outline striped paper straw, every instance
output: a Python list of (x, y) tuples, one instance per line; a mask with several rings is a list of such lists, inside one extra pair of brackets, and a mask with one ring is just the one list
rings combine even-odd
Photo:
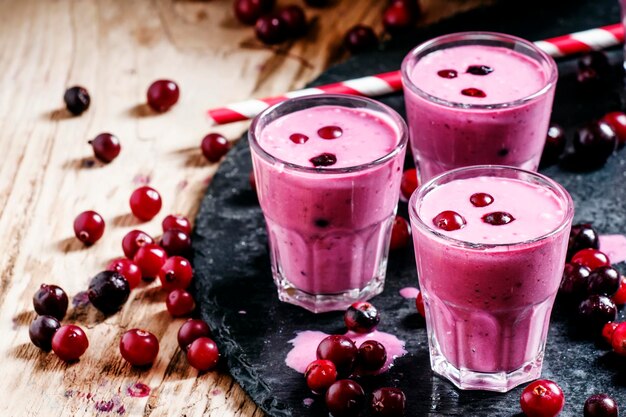
[[(401, 75), (400, 71), (394, 71), (315, 87), (292, 91), (282, 95), (266, 98), (248, 100), (209, 110), (208, 115), (214, 124), (224, 124), (251, 119), (269, 107), (290, 98), (319, 94), (347, 94), (372, 97), (388, 94), (402, 89)], [(536, 46), (555, 58), (597, 50), (601, 50), (624, 42), (624, 26), (619, 23), (534, 42)]]

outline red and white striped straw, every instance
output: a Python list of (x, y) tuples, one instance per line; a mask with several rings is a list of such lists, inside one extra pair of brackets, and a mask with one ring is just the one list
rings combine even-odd
[[(371, 97), (383, 95), (402, 90), (401, 74), (400, 70), (384, 73), (311, 88), (292, 91), (279, 96), (248, 100), (209, 110), (208, 115), (214, 124), (226, 124), (253, 118), (267, 108), (273, 105), (291, 98), (319, 94), (347, 94)], [(535, 42), (536, 46), (555, 58), (596, 50), (601, 50), (624, 42), (624, 26), (620, 23), (570, 34)]]

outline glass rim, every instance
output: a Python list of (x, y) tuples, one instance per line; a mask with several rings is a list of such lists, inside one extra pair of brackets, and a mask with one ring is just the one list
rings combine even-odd
[[(558, 77), (558, 68), (553, 58), (543, 50), (539, 48), (532, 42), (515, 36), (497, 32), (481, 31), (466, 31), (443, 35), (424, 42), (412, 49), (403, 59), (401, 67), (401, 73), (403, 85), (419, 96), (427, 100), (443, 106), (464, 109), (472, 109), (485, 110), (517, 107), (540, 98), (555, 88)], [(419, 54), (435, 46), (463, 40), (468, 41), (500, 41), (514, 44), (519, 43), (535, 52), (548, 64), (550, 72), (545, 84), (542, 88), (535, 92), (522, 98), (506, 102), (487, 104), (464, 103), (442, 99), (426, 92), (415, 85), (410, 77), (409, 68)]]
[[(392, 108), (378, 101), (365, 97), (342, 94), (315, 94), (287, 99), (269, 107), (255, 117), (248, 131), (248, 139), (253, 152), (268, 162), (281, 164), (291, 170), (308, 173), (323, 174), (343, 174), (357, 172), (381, 165), (392, 159), (406, 147), (408, 142), (408, 128), (403, 118)], [(391, 118), (395, 125), (399, 139), (395, 147), (388, 153), (372, 161), (357, 165), (337, 168), (327, 167), (308, 167), (285, 161), (273, 155), (262, 148), (257, 139), (257, 132), (261, 120), (280, 108), (294, 103), (310, 101), (314, 104), (309, 107), (316, 107), (320, 105), (333, 105), (332, 100), (342, 100), (369, 105), (370, 107), (362, 106), (383, 114)], [(340, 104), (335, 104), (344, 107), (348, 107)], [(329, 103), (323, 103), (328, 99)]]
[[(574, 214), (574, 204), (571, 196), (563, 186), (554, 180), (540, 173), (526, 170), (516, 167), (500, 165), (478, 165), (466, 167), (458, 168), (438, 175), (416, 189), (409, 200), (409, 214), (411, 222), (426, 234), (432, 235), (456, 246), (466, 248), (479, 250), (512, 247), (532, 244), (549, 238), (559, 233), (572, 221)], [(457, 174), (472, 171), (504, 171), (521, 173), (540, 180), (544, 186), (551, 187), (558, 199), (565, 203), (565, 212), (562, 220), (559, 225), (549, 232), (533, 238), (521, 241), (504, 243), (477, 243), (455, 238), (444, 234), (436, 230), (421, 218), (417, 212), (417, 208), (416, 203), (418, 199), (422, 199), (429, 192), (440, 185), (439, 182), (450, 176)]]

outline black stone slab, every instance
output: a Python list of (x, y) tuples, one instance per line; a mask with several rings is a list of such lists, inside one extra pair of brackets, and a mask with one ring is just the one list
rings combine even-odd
[[(328, 333), (343, 332), (341, 313), (314, 315), (299, 308), (278, 302), (271, 276), (262, 214), (247, 179), (252, 166), (245, 138), (229, 153), (209, 187), (197, 218), (194, 236), (196, 279), (195, 288), (202, 316), (213, 328), (222, 352), (234, 377), (260, 406), (271, 416), (327, 416), (321, 400), (317, 399), (309, 406), (304, 405), (303, 399), (313, 397), (306, 387), (302, 376), (286, 366), (284, 359), (291, 346), (288, 342), (299, 330), (320, 330)], [(373, 300), (383, 314), (380, 330), (392, 333), (406, 341), (407, 355), (399, 359), (390, 371), (374, 380), (364, 380), (366, 390), (378, 385), (401, 387), (407, 395), (409, 416), (511, 416), (519, 413), (520, 387), (506, 394), (460, 391), (430, 372), (424, 320), (415, 313), (414, 302), (398, 296), (399, 288), (417, 285), (412, 247), (390, 257), (385, 292)], [(354, 58), (329, 70), (312, 84), (320, 84), (397, 69), (402, 58), (412, 46), (432, 36), (460, 30), (490, 30), (507, 32), (535, 40), (615, 22), (619, 19), (617, 0), (546, 2), (504, 2), (499, 6), (462, 15), (385, 46), (384, 50)], [(626, 358), (619, 358), (589, 341), (575, 336), (575, 324), (568, 309), (557, 305), (552, 321), (544, 366), (543, 376), (557, 381), (567, 394), (563, 416), (582, 415), (583, 402), (591, 393), (604, 392), (612, 394), (626, 411)], [(573, 196), (576, 206), (576, 221), (592, 221), (602, 233), (626, 233), (626, 150), (622, 149), (601, 170), (589, 173), (571, 173), (554, 166), (542, 171), (563, 184)], [(570, 132), (584, 121), (601, 116), (604, 112), (620, 108), (621, 83), (615, 80), (609, 92), (598, 91), (592, 96), (583, 96), (575, 84), (575, 59), (559, 61), (560, 75), (553, 118)], [(403, 96), (397, 93), (381, 100), (404, 114)], [(621, 62), (621, 51), (615, 49), (609, 54), (617, 73)], [(401, 204), (398, 211), (406, 217), (406, 204)]]

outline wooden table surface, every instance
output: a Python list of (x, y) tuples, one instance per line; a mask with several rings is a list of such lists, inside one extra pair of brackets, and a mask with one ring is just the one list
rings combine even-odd
[[(211, 130), (203, 112), (210, 107), (252, 97), (260, 97), (301, 87), (330, 64), (346, 57), (341, 48), (342, 34), (357, 21), (373, 25), (380, 31), (380, 16), (386, 2), (379, 0), (340, 0), (329, 9), (305, 9), (314, 24), (306, 38), (274, 48), (264, 47), (255, 40), (252, 28), (242, 26), (232, 17), (232, 0), (190, 1), (4, 0), (0, 2), (0, 276), (0, 416), (80, 416), (105, 415), (184, 416), (259, 416), (264, 415), (227, 373), (211, 372), (199, 375), (187, 362), (177, 345), (176, 334), (184, 319), (171, 319), (164, 306), (164, 294), (153, 284), (137, 288), (121, 312), (107, 318), (75, 296), (85, 290), (91, 277), (104, 268), (111, 259), (122, 255), (120, 240), (130, 230), (137, 227), (157, 237), (160, 233), (160, 220), (168, 213), (182, 213), (193, 219), (202, 195), (218, 165), (206, 163), (198, 147), (202, 137)], [(51, 353), (42, 352), (29, 342), (28, 326), (35, 317), (31, 297), (42, 282), (60, 285), (73, 299), (63, 323), (76, 323), (85, 329), (91, 345), (79, 362), (67, 365)], [(121, 358), (118, 348), (121, 333), (136, 326), (151, 331), (161, 340), (158, 359), (149, 370), (134, 369)], [(159, 190), (165, 203), (160, 214), (153, 220), (142, 224), (129, 213), (128, 198), (135, 187), (147, 183)], [(182, 98), (172, 110), (161, 115), (150, 112), (144, 103), (147, 86), (157, 78), (171, 78), (179, 84)], [(92, 247), (86, 248), (73, 236), (72, 223), (79, 211), (96, 209), (107, 221), (105, 236)], [(88, 166), (93, 154), (87, 140), (104, 131), (110, 131), (121, 139), (123, 151), (112, 164)], [(424, 0), (422, 25), (488, 1), (484, 0)], [(71, 117), (64, 108), (62, 99), (65, 88), (76, 84), (85, 86), (93, 97), (90, 109), (80, 117)], [(235, 140), (244, 131), (246, 123), (214, 129)]]

